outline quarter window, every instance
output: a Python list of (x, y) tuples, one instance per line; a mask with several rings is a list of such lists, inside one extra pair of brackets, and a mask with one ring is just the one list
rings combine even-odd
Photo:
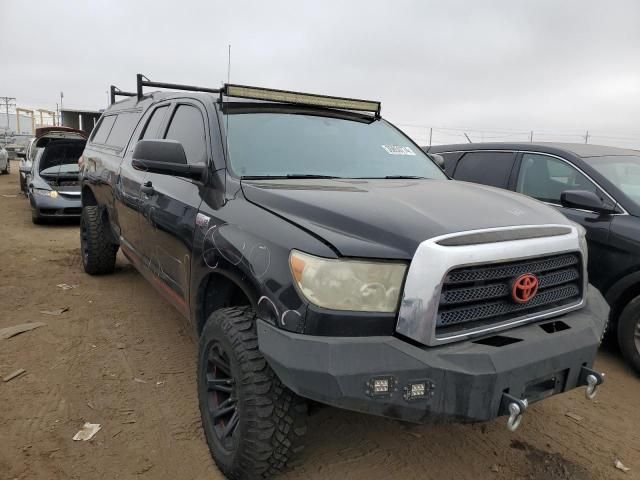
[(567, 190), (585, 190), (597, 193), (597, 188), (588, 178), (571, 165), (561, 160), (545, 155), (524, 153), (522, 159), (517, 184), (517, 191), (543, 201), (560, 205), (560, 195)]
[(92, 138), (92, 142), (100, 144), (104, 144), (111, 131), (116, 119), (116, 115), (111, 115), (109, 116), (104, 116), (96, 128), (96, 130)]
[(119, 113), (105, 143), (110, 146), (121, 148), (125, 147), (139, 119), (139, 113)]
[(179, 141), (183, 146), (189, 164), (201, 164), (206, 163), (206, 146), (204, 121), (199, 109), (190, 105), (179, 105), (173, 116), (165, 138)]

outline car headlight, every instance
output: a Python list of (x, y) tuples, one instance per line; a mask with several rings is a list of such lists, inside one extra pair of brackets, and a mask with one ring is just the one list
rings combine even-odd
[(54, 190), (50, 190), (35, 188), (34, 191), (36, 195), (45, 196), (52, 198), (57, 198), (58, 196), (58, 192)]
[(302, 294), (310, 303), (327, 309), (374, 312), (396, 312), (407, 265), (405, 263), (393, 262), (329, 259), (314, 256), (294, 250), (290, 254), (290, 265), (293, 276)]

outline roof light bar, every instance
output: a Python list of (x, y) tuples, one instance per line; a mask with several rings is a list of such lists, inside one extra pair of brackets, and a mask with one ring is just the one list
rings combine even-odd
[(372, 112), (379, 116), (381, 108), (380, 102), (339, 97), (335, 97), (296, 92), (231, 84), (224, 85), (224, 92), (227, 96), (241, 98), (271, 101), (285, 103), (316, 106), (357, 111)]
[(123, 91), (114, 85), (110, 85), (110, 102), (111, 104), (115, 103), (116, 99), (116, 96), (120, 96), (133, 97), (137, 95), (136, 93)]

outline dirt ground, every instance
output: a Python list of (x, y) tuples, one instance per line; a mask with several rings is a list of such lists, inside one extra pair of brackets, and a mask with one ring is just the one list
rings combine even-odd
[[(0, 378), (22, 367), (27, 373), (0, 385), (0, 479), (157, 479), (162, 480), (223, 478), (211, 461), (201, 428), (196, 396), (195, 375), (196, 344), (190, 325), (165, 303), (124, 258), (119, 257), (115, 275), (93, 278), (81, 272), (78, 224), (33, 226), (28, 202), (19, 192), (16, 162), (11, 176), (0, 176), (0, 328), (27, 322), (44, 321), (47, 325), (0, 342)], [(640, 479), (640, 379), (627, 368), (615, 351), (602, 351), (596, 366), (607, 374), (606, 382), (595, 402), (586, 401), (583, 388), (531, 406), (516, 434), (508, 432), (503, 418), (486, 424), (467, 426), (408, 426), (384, 419), (326, 408), (311, 416), (306, 449), (281, 479), (530, 479), (537, 480)], [(84, 422), (99, 423), (103, 427), (90, 442), (71, 441)], [(631, 470), (625, 473), (613, 467), (616, 457)], [(40, 311), (69, 308), (59, 316), (44, 315)], [(65, 283), (75, 288), (64, 290), (56, 285)]]

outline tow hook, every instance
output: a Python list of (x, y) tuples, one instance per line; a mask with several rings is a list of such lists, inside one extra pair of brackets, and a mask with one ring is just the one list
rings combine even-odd
[(523, 415), (528, 406), (528, 402), (527, 399), (519, 399), (503, 392), (502, 403), (509, 414), (509, 417), (507, 421), (507, 427), (511, 432), (517, 430), (522, 420)]
[(597, 394), (598, 388), (604, 381), (604, 374), (583, 366), (581, 370), (580, 377), (580, 385), (586, 385), (585, 395), (588, 400), (593, 400)]

